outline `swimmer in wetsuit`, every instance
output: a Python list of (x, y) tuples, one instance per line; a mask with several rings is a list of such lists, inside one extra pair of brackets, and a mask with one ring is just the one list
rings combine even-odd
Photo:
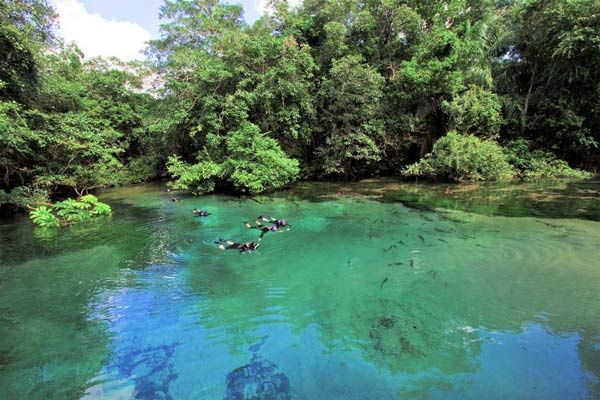
[(268, 232), (274, 232), (278, 230), (278, 227), (275, 225), (270, 226), (272, 227), (267, 227), (257, 220), (256, 222), (255, 220), (255, 226), (253, 226), (249, 223), (245, 221), (245, 226), (249, 229), (256, 229), (261, 231), (261, 235), (259, 236), (259, 240), (261, 240), (264, 235)]
[(210, 213), (206, 211), (199, 210), (195, 208), (192, 211), (193, 214), (197, 216), (204, 217), (206, 217), (210, 215)]
[(222, 239), (218, 239), (220, 240), (215, 242), (221, 250), (230, 249), (237, 250), (241, 253), (246, 252), (251, 252), (257, 249), (261, 244), (254, 242), (238, 243), (231, 241), (226, 241)]
[(259, 216), (257, 219), (257, 224), (259, 220), (260, 221), (268, 222), (274, 224), (278, 229), (283, 228), (291, 228), (291, 225), (284, 219), (279, 219), (271, 217), (267, 217)]

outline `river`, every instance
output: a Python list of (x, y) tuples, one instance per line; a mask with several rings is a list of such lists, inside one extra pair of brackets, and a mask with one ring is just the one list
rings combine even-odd
[[(0, 398), (11, 399), (484, 399), (600, 399), (600, 182), (561, 182), (538, 184), (412, 184), (386, 180), (370, 180), (356, 183), (300, 183), (290, 190), (252, 198), (212, 195), (198, 197), (180, 195), (182, 202), (172, 202), (163, 185), (147, 184), (103, 191), (97, 195), (114, 208), (112, 217), (51, 231), (34, 228), (27, 218), (0, 220)], [(292, 228), (266, 234), (253, 254), (218, 249), (214, 242), (220, 238), (242, 241), (256, 240), (259, 232), (242, 225), (260, 215), (287, 218)], [(209, 217), (194, 217), (193, 207), (209, 211)]]

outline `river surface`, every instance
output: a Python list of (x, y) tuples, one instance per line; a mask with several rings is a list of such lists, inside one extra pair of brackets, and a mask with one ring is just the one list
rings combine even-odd
[[(251, 198), (215, 195), (196, 197), (181, 194), (182, 202), (172, 202), (163, 185), (141, 185), (100, 192), (99, 197), (113, 207), (112, 217), (57, 230), (35, 229), (26, 218), (0, 221), (0, 399), (319, 399), (600, 399), (600, 182), (506, 185), (422, 185), (373, 180), (352, 184), (303, 183), (285, 192)], [(242, 241), (255, 240), (259, 232), (243, 226), (262, 214), (286, 219), (293, 225), (289, 231), (267, 233), (253, 254), (219, 250), (213, 242), (220, 238)], [(211, 212), (208, 218), (194, 217), (190, 211), (195, 207)]]

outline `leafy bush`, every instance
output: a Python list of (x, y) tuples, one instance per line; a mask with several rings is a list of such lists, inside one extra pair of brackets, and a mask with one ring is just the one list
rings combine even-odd
[(403, 175), (408, 176), (441, 177), (452, 180), (460, 181), (465, 180), (507, 180), (515, 177), (515, 170), (509, 163), (507, 157), (504, 153), (502, 147), (492, 140), (488, 139), (481, 139), (472, 135), (460, 135), (455, 132), (450, 132), (434, 144), (432, 152), (416, 163), (409, 166), (402, 171)]
[(167, 170), (177, 179), (170, 183), (171, 187), (178, 189), (187, 189), (197, 194), (209, 192), (214, 190), (215, 182), (221, 180), (232, 184), (237, 191), (244, 192), (257, 193), (282, 187), (295, 179), (299, 172), (298, 162), (287, 157), (280, 147), (277, 141), (264, 135), (256, 125), (249, 123), (244, 123), (240, 128), (230, 133), (224, 140), (224, 149), (221, 159), (216, 161), (210, 159), (205, 155), (195, 164), (188, 164), (173, 156), (168, 159)]
[(0, 190), (0, 205), (9, 204), (21, 209), (25, 209), (29, 204), (37, 204), (49, 202), (48, 195), (48, 191), (43, 189), (38, 188), (31, 186), (19, 186), (6, 193), (4, 190)]
[(49, 208), (45, 206), (40, 206), (30, 212), (30, 217), (33, 222), (40, 227), (47, 228), (51, 228), (60, 226), (60, 222), (58, 218), (54, 216)]
[(229, 156), (223, 165), (224, 172), (236, 189), (242, 192), (258, 193), (282, 187), (296, 179), (299, 172), (298, 161), (287, 157), (280, 147), (277, 141), (261, 133), (257, 126), (248, 122), (239, 129), (231, 133), (225, 141)]
[(191, 190), (193, 193), (198, 194), (210, 192), (214, 190), (214, 181), (221, 175), (221, 167), (217, 164), (211, 161), (202, 161), (196, 164), (189, 164), (182, 161), (178, 156), (170, 156), (167, 165), (167, 169), (172, 176), (177, 179), (169, 183), (172, 188), (177, 189)]
[(500, 128), (504, 122), (502, 115), (502, 104), (498, 96), (494, 93), (486, 90), (472, 84), (469, 89), (460, 95), (455, 97), (450, 103), (445, 102), (444, 108), (450, 117), (451, 128), (457, 131), (467, 134), (474, 134), (485, 137), (494, 138), (498, 137)]
[(41, 227), (57, 227), (63, 224), (77, 223), (89, 220), (97, 216), (110, 215), (112, 211), (109, 205), (101, 202), (94, 196), (89, 194), (80, 198), (79, 200), (69, 199), (56, 203), (50, 209), (46, 206), (39, 206), (30, 212), (30, 218), (35, 224)]
[(557, 158), (554, 154), (540, 150), (530, 150), (530, 143), (524, 139), (517, 139), (507, 144), (505, 150), (508, 156), (509, 161), (518, 171), (519, 176), (525, 179), (537, 180), (542, 179), (553, 179), (562, 178), (585, 179), (590, 178), (594, 175), (589, 172), (578, 169), (571, 168), (566, 162)]

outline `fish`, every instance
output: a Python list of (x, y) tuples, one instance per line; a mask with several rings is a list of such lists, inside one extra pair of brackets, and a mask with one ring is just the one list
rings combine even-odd
[(395, 243), (401, 244), (399, 245), (404, 245), (404, 242), (401, 240), (399, 240)]
[(436, 231), (444, 233), (451, 233), (451, 231), (446, 230), (439, 228), (435, 228)]
[(397, 245), (394, 244), (392, 245), (386, 249), (384, 249), (384, 251), (388, 251), (394, 248), (397, 248)]
[(380, 289), (382, 289), (384, 284), (388, 281), (388, 277), (387, 277), (381, 282)]
[(414, 260), (411, 259), (410, 262), (410, 267), (413, 268), (414, 268)]
[(423, 236), (419, 234), (418, 237), (420, 240), (424, 242), (425, 240)]
[(404, 264), (401, 262), (392, 262), (394, 263), (389, 263), (388, 266), (399, 266)]
[(349, 258), (348, 257), (347, 264), (349, 268), (351, 264), (351, 259)]
[(438, 238), (437, 240), (445, 243), (448, 243), (446, 240)]
[(535, 221), (542, 224), (543, 224), (549, 227), (556, 228), (565, 228), (565, 226), (564, 225), (560, 225), (548, 223), (538, 220)]

